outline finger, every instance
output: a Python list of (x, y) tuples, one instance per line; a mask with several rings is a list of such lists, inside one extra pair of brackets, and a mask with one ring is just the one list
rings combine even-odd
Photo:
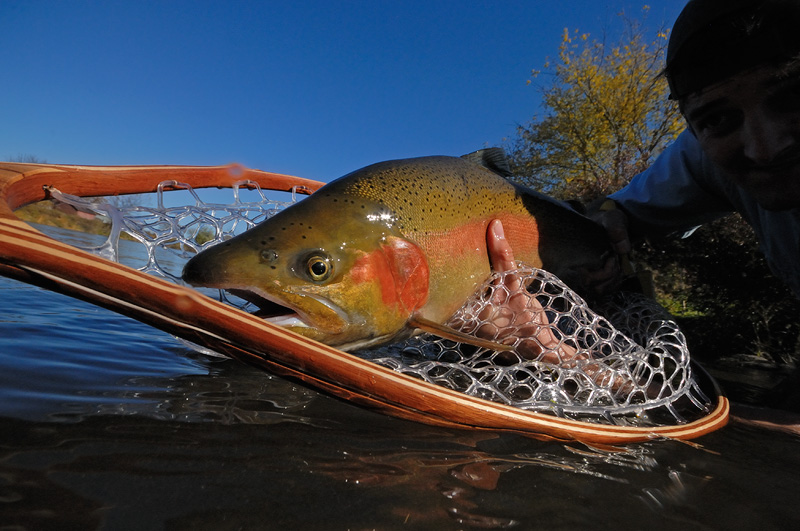
[[(517, 269), (517, 264), (514, 258), (513, 251), (510, 244), (505, 237), (504, 229), (501, 221), (496, 219), (490, 222), (487, 235), (487, 247), (492, 269), (496, 272), (505, 272)], [(499, 282), (505, 285), (506, 289), (513, 293), (519, 290), (523, 286), (518, 275), (506, 275)]]
[(490, 222), (487, 237), (487, 246), (491, 265), (493, 270), (499, 272), (503, 272), (515, 269), (516, 265), (513, 254), (513, 250), (505, 237), (503, 226), (500, 220), (495, 219)]

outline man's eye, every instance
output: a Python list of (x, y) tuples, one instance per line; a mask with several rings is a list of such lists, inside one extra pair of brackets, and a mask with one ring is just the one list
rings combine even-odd
[(779, 112), (795, 112), (800, 110), (800, 81), (794, 79), (791, 83), (787, 83), (781, 86), (769, 99), (772, 108)]
[(728, 134), (735, 130), (741, 123), (741, 113), (731, 110), (726, 111), (717, 111), (707, 113), (693, 121), (693, 127), (698, 134), (704, 134), (712, 136), (723, 136)]

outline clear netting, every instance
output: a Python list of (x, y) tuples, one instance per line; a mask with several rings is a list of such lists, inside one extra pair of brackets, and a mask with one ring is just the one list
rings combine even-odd
[[(231, 188), (232, 199), (230, 203), (215, 203), (204, 201), (189, 184), (173, 181), (165, 181), (159, 184), (156, 194), (157, 206), (151, 207), (138, 205), (116, 206), (101, 198), (89, 199), (62, 193), (51, 187), (47, 190), (54, 201), (67, 204), (79, 211), (96, 215), (109, 221), (111, 230), (107, 240), (99, 246), (83, 248), (109, 260), (129, 265), (141, 271), (159, 276), (183, 284), (180, 275), (182, 263), (176, 265), (175, 258), (186, 259), (210, 246), (228, 239), (258, 224), (298, 200), (293, 190), (290, 199), (285, 201), (269, 198), (257, 183), (246, 179), (233, 184)], [(166, 206), (165, 195), (175, 191), (184, 191), (191, 203), (176, 206)], [(142, 245), (139, 252), (121, 248), (120, 243), (123, 234), (129, 239)], [(243, 190), (251, 194), (249, 202), (242, 197)], [(142, 264), (142, 257), (147, 257)]]
[[(686, 341), (676, 323), (652, 300), (642, 295), (625, 293), (605, 302), (598, 313), (559, 279), (546, 271), (520, 265), (516, 270), (494, 274), (447, 324), (470, 333), (483, 329), (479, 336), (491, 338), (513, 347), (511, 351), (498, 351), (466, 345), (427, 335), (360, 353), (375, 362), (426, 381), (494, 401), (525, 409), (553, 413), (560, 417), (633, 425), (644, 425), (668, 421), (681, 423), (701, 412), (706, 412), (710, 402), (694, 380)], [(520, 283), (519, 289), (509, 289), (508, 284)], [(506, 314), (497, 317), (498, 307)]]
[[(449, 326), (507, 345), (511, 350), (494, 351), (427, 335), (416, 336), (402, 342), (355, 353), (361, 357), (410, 376), (499, 403), (585, 421), (631, 425), (681, 424), (710, 410), (710, 401), (695, 382), (684, 336), (669, 315), (651, 299), (633, 294), (622, 294), (593, 309), (555, 276), (545, 271), (520, 265), (517, 270), (494, 274), (449, 321)], [(231, 204), (206, 203), (189, 185), (168, 180), (158, 187), (156, 207), (131, 206), (121, 207), (51, 191), (52, 198), (80, 210), (106, 216), (111, 222), (111, 233), (103, 245), (86, 249), (108, 258), (179, 283), (182, 264), (195, 253), (231, 237), (268, 218), (297, 200), (280, 201), (268, 198), (255, 182), (244, 181), (233, 185)], [(189, 193), (193, 204), (165, 207), (165, 190), (183, 189)], [(124, 233), (142, 246), (144, 253), (121, 252), (120, 234)], [(249, 304), (219, 291), (219, 299), (249, 311), (255, 310)], [(256, 201), (245, 201), (239, 196), (242, 187), (255, 191)], [(139, 264), (126, 263), (126, 258), (138, 256)]]

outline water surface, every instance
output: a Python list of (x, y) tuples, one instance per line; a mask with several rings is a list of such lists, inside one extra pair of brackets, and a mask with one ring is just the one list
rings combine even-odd
[(0, 528), (55, 529), (555, 529), (791, 529), (800, 524), (800, 437), (735, 424), (695, 441), (703, 447), (674, 441), (654, 441), (613, 451), (487, 432), (435, 428), (377, 414), (232, 360), (202, 356), (166, 334), (116, 313), (0, 276)]

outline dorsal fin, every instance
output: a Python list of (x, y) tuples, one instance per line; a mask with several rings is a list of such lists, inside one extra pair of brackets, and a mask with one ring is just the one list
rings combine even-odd
[(510, 177), (513, 175), (505, 152), (502, 148), (496, 147), (492, 147), (479, 150), (462, 156), (461, 158), (484, 167), (497, 174), (504, 177)]
[(459, 331), (450, 327), (440, 324), (418, 316), (412, 316), (408, 324), (413, 327), (434, 335), (460, 343), (464, 343), (500, 352), (513, 350), (512, 346), (502, 344), (497, 342), (479, 338)]

